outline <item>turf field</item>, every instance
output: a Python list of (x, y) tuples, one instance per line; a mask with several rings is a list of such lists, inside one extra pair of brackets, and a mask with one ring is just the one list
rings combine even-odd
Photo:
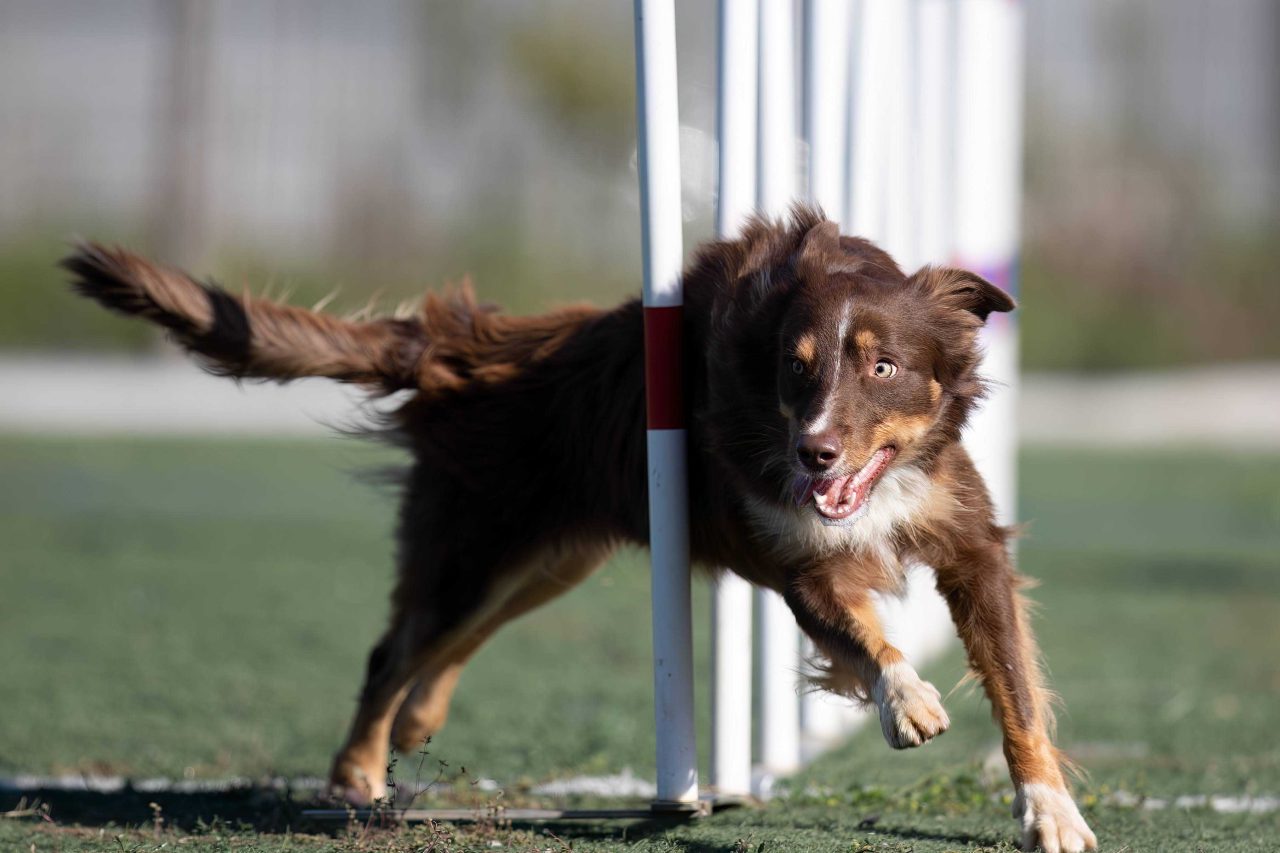
[[(86, 773), (187, 779), (323, 775), (354, 703), (364, 656), (381, 626), (390, 579), (391, 496), (351, 476), (394, 459), (388, 452), (337, 439), (310, 443), (7, 438), (0, 447), (0, 775)], [(1042, 579), (1038, 627), (1056, 686), (1066, 702), (1060, 741), (1091, 773), (1080, 794), (1104, 850), (1280, 850), (1280, 814), (1223, 814), (1202, 808), (1153, 810), (1115, 804), (1115, 792), (1162, 800), (1188, 794), (1280, 796), (1280, 456), (1035, 452), (1023, 458), (1023, 516), (1032, 523), (1019, 552), (1024, 570)], [(995, 730), (979, 697), (962, 689), (947, 699), (953, 730), (922, 750), (894, 754), (871, 729), (811, 765), (778, 801), (675, 828), (644, 823), (391, 830), (361, 827), (325, 835), (298, 822), (295, 803), (275, 793), (44, 795), (48, 816), (0, 818), (0, 850), (404, 850), (880, 851), (1009, 850), (1014, 835)], [(535, 783), (581, 773), (652, 772), (647, 579), (641, 557), (628, 553), (567, 597), (510, 628), (478, 657), (461, 684), (449, 725), (422, 756), (404, 756), (396, 767), (400, 779), (444, 777), (429, 801), (473, 804), (548, 803), (529, 792)], [(956, 653), (926, 673), (946, 692), (963, 672)], [(18, 806), (19, 793), (0, 793), (0, 813)], [(697, 664), (705, 674), (707, 638), (699, 632)], [(694, 606), (705, 613), (705, 590), (698, 588)]]

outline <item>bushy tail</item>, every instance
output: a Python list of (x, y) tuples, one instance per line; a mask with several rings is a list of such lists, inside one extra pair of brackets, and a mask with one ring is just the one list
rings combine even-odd
[(233, 296), (216, 285), (199, 282), (179, 270), (162, 267), (126, 251), (85, 242), (61, 262), (73, 275), (73, 289), (107, 308), (123, 314), (143, 317), (169, 330), (178, 343), (199, 357), (209, 371), (228, 376), (286, 381), (307, 376), (319, 376), (365, 385), (385, 392), (418, 387), (419, 364), (427, 344), (421, 320), (387, 318), (358, 322), (248, 296)]

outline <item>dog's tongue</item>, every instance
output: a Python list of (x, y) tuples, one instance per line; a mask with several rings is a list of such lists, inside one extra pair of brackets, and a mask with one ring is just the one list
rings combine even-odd
[(853, 475), (814, 481), (811, 492), (817, 509), (824, 517), (836, 520), (848, 518), (858, 511), (865, 502), (872, 488), (895, 454), (894, 448), (886, 447), (876, 452), (863, 468)]
[(812, 493), (819, 502), (825, 502), (838, 501), (842, 494), (846, 485), (852, 477), (852, 475), (831, 479), (814, 481)]
[(816, 481), (812, 492), (816, 507), (823, 516), (833, 519), (841, 519), (846, 518), (855, 512), (865, 497), (865, 486), (861, 493), (858, 489), (849, 487), (852, 476)]

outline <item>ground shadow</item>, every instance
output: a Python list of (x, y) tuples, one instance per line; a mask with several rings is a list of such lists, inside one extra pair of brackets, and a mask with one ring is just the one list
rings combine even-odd
[(29, 807), (35, 805), (57, 824), (89, 826), (152, 826), (161, 820), (164, 827), (190, 831), (219, 826), (270, 833), (297, 830), (303, 825), (302, 809), (314, 805), (314, 795), (309, 793), (295, 798), (287, 791), (255, 787), (195, 792), (147, 791), (126, 786), (118, 790), (100, 791), (34, 788), (17, 791), (9, 790), (0, 794), (0, 810), (12, 809), (21, 800)]
[[(871, 832), (907, 841), (932, 841), (958, 845), (965, 848), (976, 847), (995, 847), (1007, 839), (997, 833), (928, 831), (913, 827), (871, 823), (840, 827), (824, 821), (819, 827), (809, 821), (799, 820), (788, 827), (792, 829), (820, 828), (835, 835), (846, 834), (850, 841), (864, 836)], [(627, 842), (639, 841), (669, 832), (681, 824), (666, 820), (642, 820), (628, 823), (614, 821), (593, 823), (588, 822), (548, 821), (537, 824), (553, 831), (555, 835), (567, 841)], [(717, 842), (686, 838), (673, 838), (668, 841), (674, 847), (688, 853), (724, 853), (738, 848), (734, 842)], [(718, 822), (723, 826), (732, 826), (732, 812), (706, 820)], [(753, 825), (742, 825), (743, 834), (751, 834), (752, 830), (764, 828)]]
[[(319, 834), (336, 834), (346, 831), (350, 823), (339, 820), (318, 821), (305, 817), (303, 809), (332, 806), (317, 799), (314, 791), (293, 792), (276, 788), (250, 786), (212, 791), (146, 791), (127, 786), (113, 792), (34, 788), (0, 793), (0, 812), (14, 808), (17, 803), (36, 804), (57, 824), (96, 827), (151, 827), (160, 822), (161, 827), (195, 833), (219, 828), (268, 834), (303, 831)], [(519, 829), (546, 830), (567, 841), (630, 843), (661, 835), (686, 824), (668, 819), (589, 821), (500, 821), (504, 825)], [(1001, 839), (985, 833), (949, 833), (876, 822), (839, 828), (823, 821), (821, 828), (832, 833), (847, 833), (851, 839), (871, 831), (907, 841), (934, 841), (966, 846), (996, 846)], [(672, 846), (690, 853), (717, 853), (734, 848), (732, 843), (684, 837), (671, 839)], [(708, 824), (726, 828), (734, 825), (736, 810), (705, 819)], [(359, 823), (390, 829), (398, 825), (394, 819), (374, 819)], [(799, 819), (792, 829), (815, 828), (811, 822)], [(747, 820), (741, 828), (748, 833), (753, 828)]]

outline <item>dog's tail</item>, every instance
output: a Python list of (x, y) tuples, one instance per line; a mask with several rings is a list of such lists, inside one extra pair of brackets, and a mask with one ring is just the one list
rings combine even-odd
[(167, 329), (181, 345), (200, 358), (208, 370), (222, 375), (286, 381), (312, 375), (364, 385), (386, 393), (418, 386), (419, 365), (427, 345), (421, 319), (384, 318), (358, 322), (245, 295), (237, 297), (211, 283), (200, 283), (181, 271), (157, 265), (126, 251), (84, 242), (61, 263), (74, 276), (72, 287), (79, 293), (118, 313), (143, 317)]

